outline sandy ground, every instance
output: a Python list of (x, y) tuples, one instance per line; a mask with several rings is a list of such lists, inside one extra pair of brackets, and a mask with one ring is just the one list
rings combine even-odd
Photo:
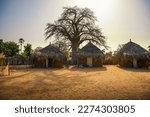
[(73, 67), (69, 69), (64, 68), (60, 69), (37, 69), (19, 70), (11, 72), (11, 76), (6, 76), (4, 77), (0, 76), (0, 99), (150, 99), (150, 70), (138, 69), (126, 69), (120, 68), (116, 66), (105, 66), (102, 68), (81, 68)]

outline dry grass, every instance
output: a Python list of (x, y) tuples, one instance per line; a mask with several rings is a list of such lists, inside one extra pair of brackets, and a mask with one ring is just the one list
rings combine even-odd
[(79, 68), (73, 67), (69, 69), (64, 68), (62, 69), (37, 69), (21, 70), (13, 71), (11, 75), (11, 76), (0, 77), (0, 99), (150, 99), (150, 70), (138, 69), (123, 69), (116, 66), (106, 66), (102, 68)]

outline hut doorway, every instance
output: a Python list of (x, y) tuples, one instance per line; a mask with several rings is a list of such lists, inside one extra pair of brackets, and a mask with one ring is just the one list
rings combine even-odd
[(92, 59), (93, 58), (87, 58), (87, 65), (91, 67), (93, 66)]
[(133, 59), (133, 67), (136, 68), (138, 67), (137, 61), (134, 57)]
[(48, 67), (52, 67), (52, 65), (53, 59), (49, 58), (48, 61)]

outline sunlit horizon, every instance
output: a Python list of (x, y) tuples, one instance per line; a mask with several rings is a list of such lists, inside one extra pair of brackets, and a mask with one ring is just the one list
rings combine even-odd
[(25, 43), (31, 43), (34, 49), (37, 47), (43, 47), (49, 45), (50, 39), (46, 42), (45, 41), (44, 31), (46, 24), (50, 22), (52, 23), (60, 17), (64, 6), (77, 6), (82, 8), (86, 7), (91, 9), (94, 13), (98, 20), (97, 25), (102, 29), (103, 35), (105, 35), (107, 39), (107, 45), (110, 46), (112, 51), (116, 50), (119, 44), (127, 43), (130, 38), (134, 42), (140, 45), (146, 49), (150, 44), (150, 25), (149, 20), (150, 22), (150, 13), (149, 15), (150, 7), (150, 0), (81, 0), (43, 0), (15, 0), (1, 0), (0, 3), (0, 39), (3, 39), (5, 41), (13, 41), (18, 42), (19, 38), (24, 38)]

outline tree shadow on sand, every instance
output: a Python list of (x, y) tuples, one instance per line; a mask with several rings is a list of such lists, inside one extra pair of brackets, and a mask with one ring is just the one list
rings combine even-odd
[(130, 68), (126, 67), (116, 66), (117, 67), (120, 69), (133, 72), (149, 72), (150, 74), (150, 69), (142, 68)]
[(93, 72), (102, 71), (106, 71), (108, 69), (104, 66), (105, 67), (82, 67), (74, 66), (69, 69), (71, 71), (75, 71), (86, 72), (86, 73), (89, 72)]
[(31, 73), (30, 72), (24, 73), (20, 75), (15, 76), (11, 76), (11, 74), (13, 74), (12, 72), (10, 75), (6, 76), (4, 76), (1, 78), (0, 79), (5, 80), (9, 79), (10, 80), (11, 79), (20, 78), (29, 74)]
[(47, 70), (51, 71), (55, 71), (63, 69), (63, 67), (57, 67), (59, 68), (55, 67), (57, 68), (50, 67), (46, 68), (37, 68), (33, 67), (33, 68), (28, 69), (34, 71), (38, 70), (42, 70), (43, 72), (43, 70), (47, 71)]
[[(50, 71), (50, 72), (44, 70), (42, 74), (40, 74), (34, 73), (34, 69), (32, 72), (32, 70), (27, 74), (19, 75), (15, 77), (11, 78), (7, 78), (2, 80), (3, 81), (0, 86), (1, 90), (0, 91), (0, 99), (14, 99), (12, 100), (21, 99), (56, 99), (62, 99), (61, 94), (59, 97), (59, 93), (64, 92), (62, 91), (67, 90), (71, 88), (81, 84), (86, 81), (84, 80), (86, 79), (82, 78), (79, 80), (76, 78), (72, 78), (71, 76), (67, 76), (69, 74), (65, 73), (63, 75), (67, 77), (64, 78), (56, 73)], [(34, 75), (34, 77), (32, 80), (28, 80), (29, 77), (25, 76), (27, 77), (27, 80), (23, 80), (21, 83), (19, 79), (17, 79), (16, 83), (17, 81), (18, 83), (16, 84), (14, 83), (10, 85), (6, 85), (5, 83), (9, 81), (13, 81), (13, 79), (19, 78), (21, 79), (21, 76), (29, 75), (30, 74), (35, 74)], [(66, 78), (67, 82), (65, 80)], [(35, 70), (36, 71), (37, 73), (37, 70)], [(55, 96), (56, 94), (56, 98)], [(50, 76), (52, 77), (49, 77)]]

